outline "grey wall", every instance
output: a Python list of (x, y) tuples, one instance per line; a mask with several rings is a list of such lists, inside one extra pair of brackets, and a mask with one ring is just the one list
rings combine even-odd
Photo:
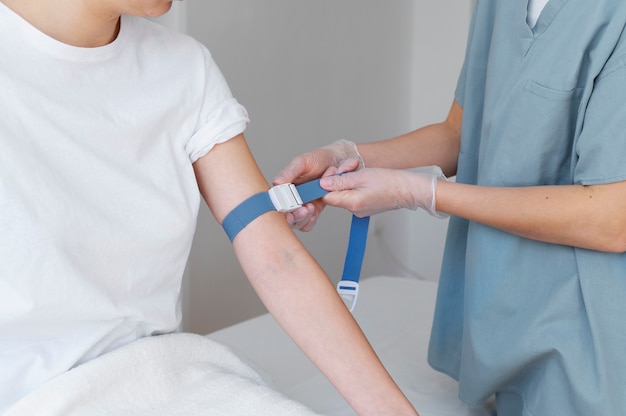
[[(455, 0), (392, 0), (262, 0), (187, 0), (182, 7), (178, 3), (168, 23), (183, 29), (207, 45), (224, 73), (235, 95), (247, 108), (252, 119), (246, 137), (268, 182), (295, 155), (341, 138), (366, 141), (396, 136), (424, 124), (443, 120), (452, 101), (452, 94), (462, 60), (471, 4)], [(186, 330), (205, 333), (265, 312), (239, 267), (226, 236), (203, 206), (187, 272), (184, 305)], [(363, 276), (390, 274), (437, 279), (446, 222), (432, 219), (423, 213), (406, 211), (384, 214), (375, 218), (372, 224)], [(351, 214), (329, 207), (312, 233), (298, 235), (334, 281), (342, 271)]]

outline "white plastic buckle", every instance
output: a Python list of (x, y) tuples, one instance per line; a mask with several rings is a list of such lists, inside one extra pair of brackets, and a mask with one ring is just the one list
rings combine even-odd
[(290, 183), (277, 185), (268, 190), (270, 198), (276, 210), (283, 213), (292, 211), (302, 206), (302, 200), (295, 185)]
[(354, 310), (358, 297), (359, 289), (359, 283), (354, 281), (348, 280), (340, 280), (337, 285), (337, 290), (350, 312)]

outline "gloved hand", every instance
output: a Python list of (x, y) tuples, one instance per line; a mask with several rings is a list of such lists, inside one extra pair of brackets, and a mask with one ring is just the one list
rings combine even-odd
[(323, 188), (331, 192), (322, 199), (329, 205), (345, 208), (360, 217), (367, 216), (390, 210), (405, 208), (415, 210), (420, 207), (439, 219), (447, 216), (436, 211), (435, 196), (437, 181), (446, 179), (439, 167), (435, 166), (430, 166), (406, 170), (371, 168), (344, 174), (340, 176), (328, 176), (323, 178), (320, 183)]
[[(274, 185), (289, 183), (299, 184), (327, 175), (352, 171), (363, 168), (365, 164), (358, 151), (355, 143), (347, 140), (340, 140), (331, 144), (295, 157), (273, 180)], [(325, 205), (323, 201), (318, 200), (303, 205), (302, 207), (290, 213), (285, 214), (288, 222), (293, 228), (303, 231), (311, 231)]]

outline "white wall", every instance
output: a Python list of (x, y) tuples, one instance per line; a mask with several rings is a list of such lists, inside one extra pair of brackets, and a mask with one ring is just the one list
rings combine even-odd
[[(471, 12), (475, 1), (442, 0), (434, 1), (414, 0), (411, 54), (412, 58), (411, 97), (411, 129), (444, 120), (452, 103), (457, 77), (463, 62)], [(378, 228), (376, 244), (386, 255), (382, 263), (385, 271), (390, 270), (394, 274), (434, 280), (439, 276), (447, 226), (447, 220), (436, 219), (421, 211), (415, 212), (404, 210), (383, 214)]]
[[(208, 46), (225, 75), (236, 97), (248, 108), (252, 121), (245, 135), (268, 181), (295, 155), (341, 138), (365, 141), (395, 136), (424, 124), (441, 120), (448, 110), (462, 58), (471, 4), (454, 0), (396, 0), (388, 2), (376, 0), (240, 0), (236, 2), (228, 0), (186, 0), (183, 23), (179, 20), (180, 10), (169, 24), (178, 25)], [(185, 330), (205, 333), (256, 315), (265, 311), (238, 266), (227, 238), (203, 206), (188, 269), (185, 303)], [(446, 222), (433, 220), (421, 212), (395, 212), (378, 216), (372, 224), (363, 275), (397, 274), (437, 278)], [(312, 233), (298, 235), (334, 281), (342, 270), (350, 218), (349, 213), (329, 207)]]

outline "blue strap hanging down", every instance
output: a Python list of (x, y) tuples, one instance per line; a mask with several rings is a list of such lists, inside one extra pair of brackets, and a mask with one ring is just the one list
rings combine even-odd
[[(319, 179), (296, 186), (289, 184), (275, 186), (267, 192), (261, 192), (250, 197), (233, 209), (223, 220), (222, 226), (232, 243), (237, 234), (256, 218), (269, 211), (276, 210), (283, 212), (291, 212), (306, 203), (322, 197), (329, 192), (320, 187)], [(358, 283), (366, 246), (369, 221), (369, 217), (360, 218), (353, 215), (347, 252), (341, 281), (337, 284), (337, 289), (350, 311), (354, 309), (358, 295)]]
[(349, 310), (353, 311), (358, 298), (359, 288), (359, 280), (363, 261), (366, 247), (369, 222), (370, 217), (368, 216), (361, 218), (353, 215), (351, 224), (349, 241), (341, 280), (337, 286), (338, 292), (346, 304)]

